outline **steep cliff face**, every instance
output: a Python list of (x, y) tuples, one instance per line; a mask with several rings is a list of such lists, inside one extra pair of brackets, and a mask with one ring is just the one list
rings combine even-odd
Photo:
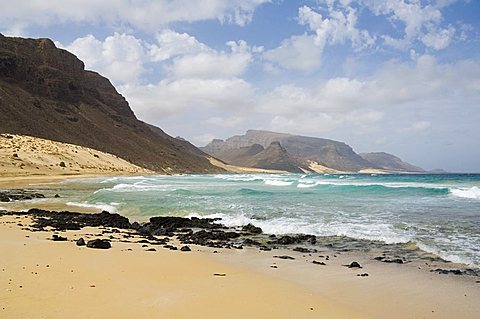
[(116, 91), (109, 80), (94, 72), (85, 70), (83, 62), (67, 51), (57, 48), (50, 39), (25, 39), (0, 36), (0, 132), (29, 135), (88, 147), (116, 155), (137, 165), (160, 172), (217, 172), (221, 170), (211, 165), (204, 153), (189, 143), (171, 137), (158, 128), (147, 124), (137, 119), (125, 98)]
[(249, 130), (244, 136), (234, 136), (224, 141), (220, 140), (216, 140), (201, 149), (205, 152), (228, 162), (228, 153), (232, 152), (236, 149), (249, 146), (253, 144), (258, 144), (267, 147), (273, 142), (279, 142), (289, 155), (298, 161), (305, 163), (309, 161), (314, 161), (324, 166), (341, 171), (357, 171), (367, 168), (376, 168), (375, 165), (364, 159), (354, 152), (352, 148), (344, 143), (327, 139), (301, 136), (273, 132), (256, 130)]

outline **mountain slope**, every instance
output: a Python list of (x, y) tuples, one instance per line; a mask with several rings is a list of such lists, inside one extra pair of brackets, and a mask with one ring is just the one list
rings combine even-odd
[(233, 149), (229, 150), (221, 151), (218, 152), (219, 158), (226, 162), (234, 165), (245, 166), (246, 164), (252, 157), (265, 150), (265, 148), (258, 144), (254, 144), (250, 146), (241, 147), (237, 149)]
[(305, 171), (301, 169), (301, 164), (300, 164), (288, 154), (286, 150), (283, 148), (279, 142), (272, 142), (267, 148), (258, 153), (253, 155), (245, 160), (244, 166), (258, 168), (278, 170), (286, 171), (294, 173), (302, 173)]
[(396, 171), (421, 172), (426, 172), (421, 168), (413, 165), (403, 161), (399, 158), (391, 154), (383, 152), (374, 152), (370, 153), (360, 153), (359, 155), (366, 160), (372, 163), (378, 167), (382, 169)]
[(0, 132), (27, 135), (88, 147), (116, 155), (139, 166), (161, 172), (218, 172), (223, 170), (212, 165), (205, 154), (189, 143), (169, 136), (160, 129), (138, 120), (124, 98), (115, 89), (109, 80), (94, 72), (85, 70), (83, 62), (67, 51), (56, 48), (50, 39), (25, 39), (0, 36)]
[[(301, 136), (266, 131), (254, 130), (248, 130), (246, 134), (241, 136), (234, 136), (224, 141), (220, 140), (215, 140), (201, 149), (205, 152), (227, 162), (227, 154), (233, 150), (257, 144), (267, 147), (273, 142), (279, 142), (289, 155), (291, 157), (306, 164), (307, 162), (312, 161), (329, 168), (341, 171), (357, 171), (367, 168), (377, 168), (376, 166), (356, 154), (351, 147), (344, 143), (327, 139)], [(246, 165), (239, 162), (238, 165)]]

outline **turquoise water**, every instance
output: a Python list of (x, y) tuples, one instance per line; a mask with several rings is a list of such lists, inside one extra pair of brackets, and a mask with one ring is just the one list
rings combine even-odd
[(480, 267), (480, 174), (445, 175), (302, 175), (296, 174), (274, 175), (190, 175), (168, 176), (124, 177), (82, 180), (83, 186), (101, 188), (97, 191), (85, 193), (68, 204), (73, 206), (92, 205), (121, 213), (131, 218), (142, 221), (156, 215), (221, 217), (225, 225), (234, 226), (252, 223), (273, 234), (304, 233), (322, 236), (347, 236), (352, 238), (383, 241), (388, 244), (413, 242), (421, 249), (435, 254), (447, 260)]

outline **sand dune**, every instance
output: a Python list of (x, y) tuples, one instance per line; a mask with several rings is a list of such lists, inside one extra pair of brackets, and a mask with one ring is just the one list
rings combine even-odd
[(70, 144), (57, 142), (34, 137), (18, 135), (4, 134), (0, 134), (0, 177), (43, 176), (66, 175), (109, 174), (122, 174), (149, 173), (150, 171), (130, 163), (114, 155), (88, 148)]
[(239, 166), (228, 164), (225, 163), (212, 157), (208, 158), (211, 164), (218, 167), (223, 169), (230, 173), (257, 174), (278, 174), (289, 173), (286, 171), (269, 169), (265, 169)]

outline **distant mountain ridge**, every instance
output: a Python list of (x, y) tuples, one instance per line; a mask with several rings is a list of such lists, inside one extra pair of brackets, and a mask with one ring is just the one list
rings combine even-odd
[(383, 152), (374, 152), (370, 153), (360, 153), (359, 155), (363, 158), (381, 169), (397, 171), (421, 172), (425, 172), (425, 170), (421, 168), (405, 162), (399, 158), (391, 154)]
[[(423, 172), (423, 169), (404, 162), (394, 155), (383, 153), (366, 153), (362, 156), (358, 154), (348, 145), (344, 143), (328, 139), (257, 130), (248, 130), (245, 135), (232, 136), (224, 141), (217, 139), (199, 149), (227, 163), (249, 167), (266, 168), (268, 164), (281, 162), (284, 170), (292, 172), (310, 172), (315, 171), (312, 164), (318, 167), (343, 172), (359, 172), (363, 170), (372, 170), (402, 172)], [(277, 142), (279, 147), (284, 150), (284, 153), (269, 152), (269, 157), (264, 156), (262, 161), (257, 160), (262, 148), (267, 148)]]
[(85, 70), (84, 63), (68, 51), (56, 48), (50, 39), (29, 39), (0, 36), (0, 133), (6, 133), (26, 135), (83, 146), (109, 153), (142, 167), (159, 172), (168, 173), (200, 173), (221, 172), (225, 170), (212, 165), (207, 155), (188, 142), (173, 138), (158, 128), (138, 120), (123, 96), (118, 93), (108, 79), (94, 72)]

